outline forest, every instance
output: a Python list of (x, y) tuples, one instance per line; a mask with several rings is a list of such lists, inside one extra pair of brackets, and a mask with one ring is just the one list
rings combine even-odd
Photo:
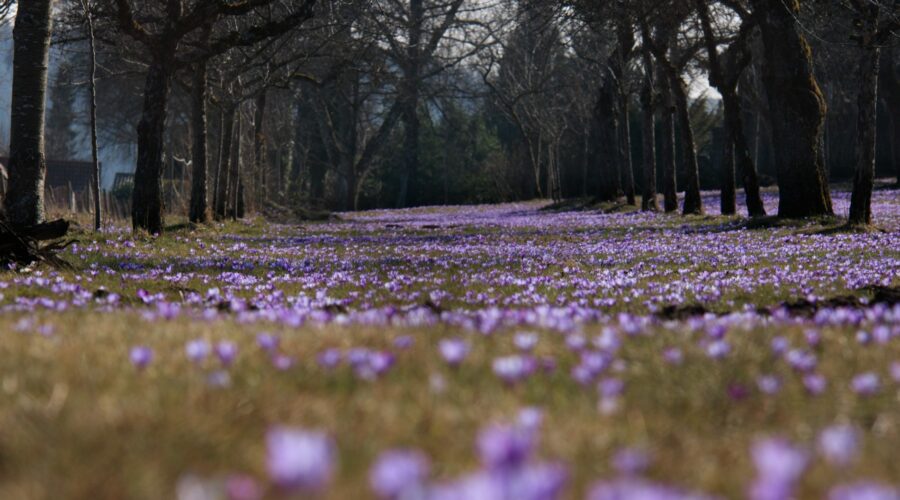
[(239, 500), (310, 498), (420, 500), (624, 500), (744, 498), (752, 500), (900, 500), (900, 283), (900, 0), (0, 0), (0, 146), (0, 498)]

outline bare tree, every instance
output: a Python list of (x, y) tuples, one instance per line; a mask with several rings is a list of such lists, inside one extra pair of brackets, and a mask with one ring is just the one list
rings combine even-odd
[(46, 170), (44, 147), (44, 121), (50, 41), (51, 41), (53, 0), (34, 0), (19, 3), (13, 32), (14, 52), (12, 94), (11, 106), (9, 184), (4, 203), (7, 220), (14, 225), (27, 226), (41, 223), (44, 219), (44, 181)]

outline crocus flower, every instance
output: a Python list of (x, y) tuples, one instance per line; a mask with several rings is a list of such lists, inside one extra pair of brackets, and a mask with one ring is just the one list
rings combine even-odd
[(524, 352), (530, 352), (536, 345), (538, 341), (538, 335), (533, 332), (520, 332), (514, 335), (513, 342), (517, 349)]
[(857, 457), (859, 450), (860, 433), (856, 428), (850, 425), (835, 425), (825, 429), (819, 434), (818, 441), (818, 447), (821, 454), (832, 464), (838, 466), (845, 466), (849, 464)]
[(456, 366), (460, 365), (467, 355), (469, 351), (469, 346), (467, 342), (461, 339), (453, 338), (455, 339), (444, 339), (439, 342), (439, 350), (441, 355), (448, 364), (452, 366)]
[(860, 395), (867, 396), (877, 393), (880, 388), (880, 381), (878, 375), (873, 372), (868, 372), (866, 373), (860, 374), (854, 377), (851, 382), (851, 389), (856, 393)]
[(412, 336), (408, 335), (404, 335), (396, 338), (393, 343), (396, 348), (401, 349), (406, 349), (410, 348), (414, 344), (414, 340)]
[(662, 356), (664, 361), (669, 364), (674, 365), (680, 365), (683, 361), (684, 357), (682, 352), (680, 349), (672, 347), (664, 350)]
[(529, 459), (534, 448), (534, 434), (516, 426), (502, 425), (496, 424), (484, 428), (479, 434), (477, 440), (477, 449), (483, 465), (492, 470), (508, 470), (522, 465)]
[(245, 475), (232, 475), (225, 480), (225, 490), (228, 500), (260, 500), (263, 496), (263, 492), (261, 487), (253, 477)]
[(891, 363), (889, 370), (891, 378), (895, 383), (900, 383), (900, 362), (895, 361)]
[(716, 340), (707, 344), (706, 350), (707, 356), (714, 359), (721, 359), (728, 355), (731, 349), (730, 345), (726, 341), (722, 340)]
[(828, 500), (900, 500), (900, 490), (894, 487), (879, 483), (867, 481), (861, 481), (859, 482), (836, 486), (829, 491)]
[(786, 441), (773, 438), (756, 442), (752, 448), (752, 456), (757, 471), (757, 475), (749, 490), (748, 495), (752, 500), (783, 500), (791, 497), (795, 484), (806, 468), (809, 460), (808, 454), (803, 450), (792, 445)]
[(623, 448), (615, 453), (612, 459), (613, 466), (619, 474), (627, 476), (639, 475), (646, 471), (650, 463), (650, 457), (647, 452), (636, 448)]
[(266, 333), (261, 333), (256, 336), (257, 345), (263, 350), (271, 353), (277, 349), (279, 345), (280, 341), (278, 336)]
[(629, 499), (652, 500), (704, 500), (708, 497), (698, 494), (685, 492), (670, 486), (659, 484), (636, 478), (622, 478), (609, 481), (595, 483), (591, 488), (587, 496), (587, 500), (625, 500)]
[(535, 363), (532, 358), (520, 355), (513, 355), (494, 359), (492, 365), (493, 372), (506, 383), (513, 383), (521, 381), (530, 375), (535, 370)]
[(149, 365), (152, 361), (154, 356), (152, 349), (144, 346), (135, 346), (130, 351), (129, 355), (131, 363), (138, 369), (142, 369)]
[(272, 364), (277, 370), (281, 371), (285, 371), (290, 369), (294, 364), (294, 359), (288, 355), (280, 354), (274, 354), (271, 359)]
[(340, 350), (334, 348), (330, 348), (321, 352), (317, 357), (318, 364), (323, 368), (328, 369), (332, 369), (341, 363), (342, 356)]
[(757, 386), (762, 393), (769, 395), (773, 395), (779, 392), (781, 388), (781, 381), (776, 375), (762, 375), (757, 380)]
[(237, 356), (238, 348), (234, 342), (226, 341), (220, 341), (215, 346), (215, 353), (222, 364), (227, 366), (231, 364)]
[(267, 468), (270, 477), (275, 484), (287, 490), (318, 491), (324, 488), (330, 480), (334, 469), (335, 451), (331, 439), (323, 433), (294, 428), (276, 427), (268, 431), (266, 436), (267, 452)]
[(197, 339), (188, 342), (185, 347), (185, 353), (189, 360), (196, 363), (203, 361), (208, 355), (210, 351), (209, 343), (205, 340), (201, 339)]
[(372, 467), (369, 474), (370, 485), (378, 497), (388, 499), (419, 498), (424, 492), (424, 485), (429, 473), (429, 463), (427, 458), (422, 452), (407, 450), (391, 450), (381, 454)]
[(808, 374), (803, 377), (803, 384), (808, 393), (814, 396), (822, 394), (827, 389), (827, 381), (821, 374)]

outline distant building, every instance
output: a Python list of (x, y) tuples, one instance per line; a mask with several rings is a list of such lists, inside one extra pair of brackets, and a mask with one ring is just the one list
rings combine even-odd
[[(47, 189), (71, 186), (71, 189), (75, 192), (80, 192), (90, 189), (92, 176), (93, 166), (91, 162), (65, 160), (60, 160), (46, 159), (47, 171), (45, 179), (45, 188)], [(4, 194), (7, 182), (7, 170), (9, 162), (9, 157), (0, 157), (0, 172), (4, 178), (0, 181)]]
[(113, 185), (113, 190), (116, 190), (125, 186), (133, 185), (134, 179), (134, 174), (132, 173), (117, 172), (115, 175)]

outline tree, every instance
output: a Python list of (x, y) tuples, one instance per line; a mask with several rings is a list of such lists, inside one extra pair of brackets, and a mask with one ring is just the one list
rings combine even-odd
[(741, 118), (741, 101), (737, 93), (737, 85), (743, 71), (750, 59), (750, 53), (747, 46), (750, 35), (755, 26), (751, 17), (747, 14), (740, 27), (739, 32), (720, 57), (717, 46), (719, 43), (714, 33), (709, 8), (705, 0), (695, 0), (707, 50), (710, 82), (721, 94), (724, 108), (724, 124), (725, 134), (723, 158), (723, 181), (721, 201), (721, 210), (723, 214), (735, 214), (735, 158), (742, 174), (748, 212), (751, 217), (764, 216), (765, 211), (760, 194), (758, 177), (755, 165), (751, 157)]
[[(129, 0), (115, 0), (115, 13), (121, 31), (142, 45), (147, 53), (149, 61), (144, 87), (142, 116), (138, 126), (138, 150), (132, 202), (132, 224), (135, 229), (144, 229), (152, 233), (161, 233), (163, 226), (161, 182), (165, 125), (172, 78), (177, 70), (211, 58), (238, 46), (249, 46), (265, 39), (281, 35), (310, 18), (315, 0), (304, 0), (298, 8), (282, 12), (276, 6), (276, 0), (248, 0), (240, 2), (230, 2), (226, 0), (198, 1), (188, 7), (183, 0), (167, 0), (163, 9), (143, 5), (137, 17)], [(225, 29), (206, 45), (192, 50), (179, 50), (186, 38), (203, 31), (209, 26), (215, 32), (216, 23), (223, 18), (249, 15), (267, 7), (276, 10), (263, 17), (264, 21), (248, 27), (244, 26), (237, 30)]]
[(643, 178), (642, 211), (659, 211), (657, 195), (655, 136), (654, 113), (657, 100), (654, 95), (653, 68), (652, 55), (646, 45), (642, 50), (642, 60), (644, 69), (643, 82), (640, 95), (642, 124), (641, 128), (642, 134), (642, 170)]
[(89, 56), (89, 73), (88, 84), (89, 90), (91, 143), (92, 163), (92, 188), (94, 199), (94, 229), (98, 232), (101, 228), (102, 216), (101, 212), (100, 187), (100, 179), (101, 175), (98, 154), (96, 73), (96, 54), (94, 28), (90, 6), (90, 0), (81, 0), (87, 32)]
[(831, 199), (823, 162), (823, 154), (819, 147), (826, 107), (825, 100), (814, 75), (810, 48), (798, 26), (799, 2), (795, 0), (751, 0), (759, 26), (763, 43), (762, 78), (768, 99), (771, 131), (779, 189), (779, 217), (794, 218), (833, 214)]
[(10, 136), (10, 163), (8, 167), (9, 184), (4, 203), (7, 220), (15, 226), (27, 226), (41, 223), (44, 219), (44, 181), (46, 170), (44, 146), (44, 113), (45, 109), (49, 53), (52, 25), (53, 0), (34, 0), (19, 3), (13, 32), (14, 52)]
[(861, 51), (858, 70), (859, 87), (856, 153), (857, 157), (848, 223), (852, 226), (867, 225), (872, 224), (871, 198), (874, 185), (876, 140), (876, 120), (879, 68), (881, 47), (900, 26), (900, 1), (888, 0), (883, 4), (877, 1), (850, 0), (846, 2), (857, 21), (858, 31), (856, 35)]
[[(682, 210), (685, 215), (703, 213), (702, 199), (700, 194), (699, 171), (694, 133), (690, 118), (689, 104), (686, 84), (681, 76), (682, 69), (693, 54), (691, 50), (687, 50), (684, 54), (674, 54), (680, 58), (676, 60), (668, 51), (668, 45), (664, 42), (668, 36), (659, 37), (664, 41), (655, 40), (650, 28), (644, 19), (642, 28), (643, 40), (648, 46), (653, 54), (662, 73), (660, 77), (666, 79), (671, 96), (681, 136), (683, 163), (686, 175), (685, 197)], [(668, 17), (666, 21), (660, 21), (660, 25), (665, 27), (661, 30), (664, 36), (674, 32), (672, 27), (678, 25), (671, 20), (680, 18), (676, 9), (673, 16)]]

